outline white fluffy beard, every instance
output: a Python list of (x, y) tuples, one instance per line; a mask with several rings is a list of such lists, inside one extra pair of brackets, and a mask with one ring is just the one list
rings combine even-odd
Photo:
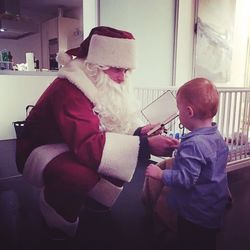
[(141, 125), (138, 116), (139, 106), (130, 88), (129, 83), (127, 77), (123, 83), (119, 84), (110, 79), (107, 74), (100, 70), (95, 78), (95, 85), (98, 91), (98, 96), (94, 110), (94, 111), (98, 113), (100, 118), (101, 124), (105, 131), (121, 133), (130, 134), (134, 132), (137, 127)]

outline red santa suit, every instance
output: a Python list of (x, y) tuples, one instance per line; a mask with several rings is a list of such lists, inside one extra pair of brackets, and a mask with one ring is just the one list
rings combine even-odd
[[(17, 165), (19, 170), (28, 181), (41, 189), (40, 205), (41, 211), (48, 225), (60, 229), (69, 235), (74, 235), (77, 227), (79, 212), (87, 197), (90, 197), (109, 208), (113, 205), (123, 188), (122, 184), (131, 180), (137, 164), (139, 154), (140, 140), (138, 136), (133, 136), (133, 133), (138, 126), (137, 122), (131, 120), (126, 122), (122, 121), (120, 125), (109, 130), (105, 126), (108, 117), (100, 117), (95, 108), (100, 106), (98, 90), (91, 80), (86, 74), (83, 61), (94, 63), (101, 60), (98, 54), (103, 52), (95, 50), (91, 53), (91, 42), (89, 52), (92, 57), (85, 59), (78, 58), (69, 62), (59, 70), (58, 76), (41, 96), (27, 118), (23, 138), (17, 141)], [(124, 60), (117, 56), (116, 67), (131, 68), (130, 55), (123, 54)], [(94, 44), (99, 48), (99, 44), (109, 44), (113, 42), (112, 38), (104, 36), (97, 36)], [(115, 38), (115, 45), (118, 41), (119, 46), (125, 46), (129, 53), (131, 39), (125, 39), (125, 45), (119, 43), (121, 39)], [(112, 61), (107, 51), (106, 59)]]

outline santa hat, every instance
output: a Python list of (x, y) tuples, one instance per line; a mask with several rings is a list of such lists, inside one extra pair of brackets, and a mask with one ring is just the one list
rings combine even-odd
[(87, 62), (100, 65), (120, 68), (131, 69), (135, 68), (135, 42), (134, 38), (132, 34), (128, 32), (112, 28), (103, 26), (99, 26), (92, 29), (88, 37), (81, 43), (80, 47), (68, 50), (66, 53), (59, 52), (57, 56), (57, 60), (60, 65), (65, 65), (71, 61), (73, 56), (80, 58), (86, 59)]

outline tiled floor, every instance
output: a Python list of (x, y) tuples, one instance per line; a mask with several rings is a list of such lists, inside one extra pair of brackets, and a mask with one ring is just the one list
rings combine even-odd
[[(97, 250), (110, 250), (114, 249), (119, 250), (161, 250), (166, 249), (175, 250), (174, 245), (166, 246), (164, 238), (159, 235), (154, 234), (155, 231), (151, 219), (147, 214), (141, 201), (141, 192), (144, 174), (144, 166), (138, 166), (131, 183), (126, 185), (123, 192), (114, 206), (109, 213), (92, 213), (83, 210), (80, 217), (80, 223), (77, 235), (72, 241), (54, 241), (49, 239), (45, 226), (38, 207), (38, 198), (39, 190), (33, 188), (19, 176), (16, 170), (14, 160), (14, 141), (0, 142), (0, 249), (14, 250), (66, 249)], [(234, 198), (234, 203), (232, 208), (228, 212), (225, 221), (225, 226), (219, 238), (218, 245), (218, 250), (250, 250), (250, 169), (245, 168), (229, 174), (230, 187)], [(15, 175), (17, 177), (8, 178)]]

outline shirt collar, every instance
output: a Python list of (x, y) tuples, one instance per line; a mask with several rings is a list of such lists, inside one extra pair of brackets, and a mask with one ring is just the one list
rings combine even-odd
[(183, 136), (182, 139), (183, 140), (185, 140), (194, 136), (201, 135), (205, 135), (214, 134), (217, 130), (217, 124), (213, 122), (211, 127), (204, 127), (195, 129), (189, 133)]

